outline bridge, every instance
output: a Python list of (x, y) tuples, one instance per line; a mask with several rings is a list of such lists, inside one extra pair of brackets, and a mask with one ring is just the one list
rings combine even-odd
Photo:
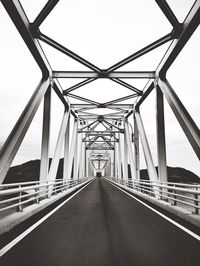
[[(167, 79), (167, 72), (200, 24), (200, 1), (196, 0), (189, 11), (183, 22), (179, 21), (167, 1), (154, 0), (155, 4), (171, 26), (170, 32), (127, 57), (105, 69), (100, 68), (43, 33), (40, 27), (58, 4), (60, 0), (49, 0), (31, 23), (19, 0), (1, 0), (2, 5), (18, 31), (42, 73), (42, 78), (1, 149), (0, 158), (0, 265), (141, 265), (199, 265), (200, 215), (200, 185), (187, 182), (171, 182), (168, 177), (165, 126), (165, 117), (164, 100), (168, 103), (191, 147), (195, 155), (200, 159), (200, 130)], [(34, 118), (43, 101), (43, 124), (39, 179), (26, 182), (5, 183), (6, 176)], [(131, 94), (103, 102), (94, 100), (87, 95), (83, 97), (76, 93), (78, 89), (98, 81), (96, 80), (108, 80), (123, 90), (129, 90)], [(156, 169), (144, 124), (141, 107), (154, 91), (156, 96), (156, 141), (158, 165)], [(149, 71), (123, 71), (122, 67), (167, 44), (167, 48), (156, 68)], [(64, 58), (70, 58), (84, 66), (87, 70), (78, 70), (54, 69), (50, 64), (42, 46), (43, 43), (62, 53)], [(53, 156), (50, 162), (52, 99), (53, 91), (64, 108), (62, 120)], [(147, 167), (147, 178), (142, 177), (140, 163), (142, 153)], [(132, 85), (131, 80), (145, 80), (146, 84), (142, 90)], [(64, 89), (61, 80), (76, 79), (76, 84)], [(63, 156), (62, 177), (57, 177), (59, 164)]]

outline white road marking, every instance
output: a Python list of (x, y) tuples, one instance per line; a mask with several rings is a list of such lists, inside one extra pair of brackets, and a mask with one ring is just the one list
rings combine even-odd
[(59, 209), (67, 202), (72, 198), (77, 195), (80, 191), (87, 187), (94, 179), (91, 181), (75, 193), (63, 202), (50, 212), (39, 220), (34, 224), (22, 233), (8, 244), (1, 249), (0, 252), (0, 257), (1, 257), (6, 253), (14, 246), (19, 242), (26, 236), (42, 223)]
[(151, 207), (137, 198), (133, 196), (133, 195), (119, 187), (113, 183), (105, 179), (107, 181), (114, 186), (131, 197), (143, 205), (159, 215), (160, 216), (162, 217), (179, 228), (199, 241), (200, 241), (200, 236), (196, 234), (187, 228), (183, 226), (177, 222), (168, 217), (155, 209)]

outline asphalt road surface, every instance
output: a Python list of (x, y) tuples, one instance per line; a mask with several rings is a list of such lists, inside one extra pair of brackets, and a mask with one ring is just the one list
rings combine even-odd
[(200, 242), (161, 217), (106, 181), (101, 179), (96, 179), (85, 188), (22, 240), (4, 255), (0, 259), (1, 266), (71, 266), (127, 266), (150, 266), (148, 265), (157, 266), (193, 266), (200, 265)]

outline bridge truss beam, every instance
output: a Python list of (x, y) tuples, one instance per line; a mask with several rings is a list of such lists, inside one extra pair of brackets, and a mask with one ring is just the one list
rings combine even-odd
[[(41, 102), (44, 98), (43, 123), (40, 176), (40, 180), (55, 180), (63, 146), (64, 144), (64, 157), (63, 176), (65, 180), (82, 178), (90, 173), (89, 157), (91, 152), (96, 153), (103, 156), (103, 151), (108, 157), (108, 172), (126, 180), (130, 178), (128, 174), (128, 164), (130, 164), (132, 179), (140, 179), (140, 157), (139, 140), (141, 140), (150, 180), (155, 181), (167, 181), (167, 170), (164, 117), (164, 99), (166, 99), (188, 139), (196, 155), (200, 160), (200, 131), (166, 78), (166, 73), (200, 23), (200, 4), (199, 0), (195, 2), (185, 19), (181, 24), (165, 0), (155, 0), (173, 28), (171, 32), (106, 69), (102, 69), (40, 32), (39, 27), (60, 0), (49, 0), (33, 22), (30, 24), (19, 0), (1, 0), (2, 3), (42, 72), (42, 78), (39, 84), (6, 141), (0, 152), (0, 182), (3, 182), (9, 168), (19, 148)], [(133, 94), (102, 103), (70, 93), (98, 79), (108, 79), (134, 92)], [(157, 175), (140, 112), (140, 107), (153, 90), (156, 90), (157, 132), (158, 174)], [(49, 170), (49, 155), (51, 108), (51, 92), (53, 88), (65, 108), (59, 134), (51, 165)], [(52, 69), (40, 45), (39, 41), (43, 42), (90, 69), (90, 71), (69, 71)], [(118, 69), (170, 41), (169, 47), (156, 69), (151, 71), (118, 71)], [(64, 89), (60, 86), (59, 79), (70, 79), (68, 78), (86, 79), (70, 87)], [(128, 83), (128, 79), (147, 79), (147, 83), (142, 91)], [(109, 108), (114, 113), (108, 113), (103, 115), (93, 114), (91, 109)], [(69, 120), (71, 115), (75, 117), (72, 135), (69, 129), (70, 124)], [(133, 131), (130, 135), (128, 119), (133, 114)], [(82, 104), (69, 102), (69, 98), (85, 102)], [(123, 101), (138, 98), (130, 104), (123, 104)], [(104, 130), (97, 128), (103, 126)]]

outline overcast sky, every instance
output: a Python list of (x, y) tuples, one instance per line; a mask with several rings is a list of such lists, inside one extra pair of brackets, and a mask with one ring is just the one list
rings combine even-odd
[[(171, 31), (171, 26), (157, 5), (154, 0), (122, 0), (79, 0), (67, 1), (61, 0), (39, 29), (44, 33), (99, 67), (103, 69), (112, 65)], [(0, 33), (1, 37), (0, 48), (0, 71), (1, 75), (0, 94), (0, 125), (1, 129), (0, 140), (0, 146), (4, 142), (40, 80), (41, 74), (39, 69), (1, 4), (0, 5)], [(200, 66), (200, 30), (199, 27), (170, 69), (167, 76), (174, 89), (194, 119), (198, 126), (200, 126), (200, 108), (199, 104), (200, 92), (199, 76)], [(167, 159), (168, 165), (184, 167), (200, 175), (199, 162), (167, 103), (165, 103), (166, 115)], [(42, 103), (16, 157), (13, 164), (18, 164), (31, 159), (40, 158), (40, 153), (42, 122)], [(78, 95), (102, 102), (130, 94), (129, 90), (107, 80), (98, 80), (73, 92)], [(155, 97), (154, 91), (141, 108), (141, 112), (146, 130), (153, 153), (154, 162), (157, 164), (156, 154)], [(154, 70), (169, 44), (165, 45), (125, 66), (119, 70)], [(42, 43), (44, 49), (54, 70), (88, 70), (83, 66)], [(51, 155), (54, 149), (64, 107), (53, 93), (52, 114)], [(168, 1), (181, 23), (194, 2), (194, 1), (187, 0)], [(30, 21), (34, 20), (46, 1), (42, 0), (23, 0), (22, 3)], [(147, 80), (132, 80), (131, 83), (139, 89), (143, 88)], [(73, 80), (61, 81), (64, 89), (77, 82)], [(146, 168), (142, 157), (141, 167)], [(75, 99), (70, 102), (76, 103)]]

